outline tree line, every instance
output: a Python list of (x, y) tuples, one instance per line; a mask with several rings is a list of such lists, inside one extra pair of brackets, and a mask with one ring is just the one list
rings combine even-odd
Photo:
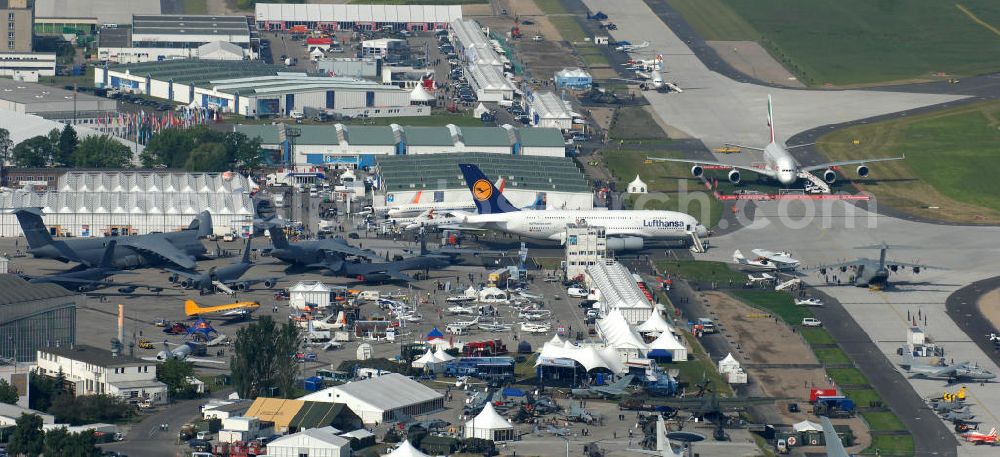
[[(138, 158), (144, 168), (162, 168), (181, 169), (192, 172), (218, 172), (234, 170), (245, 172), (262, 164), (261, 145), (259, 138), (250, 139), (242, 133), (214, 131), (205, 126), (185, 129), (175, 128), (165, 129), (153, 137)], [(128, 146), (109, 135), (93, 135), (80, 140), (74, 128), (67, 124), (62, 130), (54, 129), (46, 134), (29, 138), (15, 145), (7, 129), (0, 128), (0, 161), (22, 167), (114, 168), (118, 169), (131, 168), (133, 164), (133, 152)]]

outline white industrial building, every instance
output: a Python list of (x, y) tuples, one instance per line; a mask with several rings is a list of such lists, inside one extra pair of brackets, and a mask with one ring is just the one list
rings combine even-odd
[(269, 3), (258, 2), (255, 6), (255, 19), (260, 30), (286, 30), (297, 25), (304, 26), (310, 29), (335, 30), (347, 29), (376, 30), (384, 26), (390, 26), (394, 28), (421, 31), (447, 27), (449, 23), (462, 18), (462, 5), (395, 5), (373, 4), (305, 4)]
[(167, 386), (156, 379), (157, 364), (123, 354), (112, 354), (111, 350), (82, 345), (68, 345), (68, 346), (40, 348), (37, 352), (37, 364), (39, 374), (52, 377), (61, 376), (69, 383), (73, 385), (76, 396), (103, 394), (120, 396), (131, 402), (140, 402), (146, 400), (155, 403), (167, 403)]
[(117, 65), (95, 68), (95, 84), (99, 87), (107, 87), (167, 100), (252, 117), (290, 114), (308, 107), (348, 116), (387, 117), (429, 115), (431, 107), (411, 104), (409, 91), (398, 87), (350, 77), (311, 76), (302, 72), (288, 72), (286, 68), (253, 61), (237, 61), (192, 59)]
[(652, 304), (642, 291), (627, 268), (613, 259), (607, 259), (588, 267), (585, 274), (585, 280), (594, 297), (599, 303), (603, 314), (608, 315), (614, 310), (618, 311), (630, 325), (637, 325), (647, 319), (652, 308)]
[[(100, 60), (120, 63), (153, 62), (172, 59), (208, 58), (219, 58), (241, 60), (245, 58), (257, 58), (251, 42), (256, 40), (254, 28), (245, 16), (173, 15), (134, 15), (131, 21), (131, 27), (106, 27), (99, 30), (98, 41), (98, 56)], [(214, 43), (225, 43), (221, 47)]]
[(492, 67), (502, 74), (509, 62), (507, 58), (499, 53), (493, 43), (488, 39), (479, 23), (473, 20), (457, 20), (451, 24), (451, 38), (457, 52), (469, 66), (487, 66)]
[[(297, 125), (274, 124), (270, 125), (235, 125), (234, 130), (253, 138), (260, 138), (263, 148), (278, 151), (299, 169), (325, 165), (343, 167), (372, 167), (378, 158), (401, 155), (439, 155), (443, 153), (467, 153), (474, 152), (513, 156), (543, 156), (555, 158), (565, 158), (565, 145), (562, 135), (556, 129), (530, 128), (517, 129), (508, 125), (501, 127), (461, 127), (450, 125), (439, 127), (406, 127), (393, 124), (389, 126), (325, 125)], [(299, 135), (293, 139), (286, 133), (290, 127), (296, 129)]]
[(566, 231), (565, 254), (565, 278), (572, 279), (585, 275), (587, 268), (605, 261), (607, 250), (607, 239), (604, 227), (594, 226), (583, 224), (568, 224)]
[(6, 76), (11, 77), (16, 80), (27, 81), (38, 81), (38, 76), (55, 76), (57, 59), (55, 53), (41, 52), (11, 52), (9, 53), (0, 53), (0, 76)]
[[(249, 196), (250, 184), (245, 176), (232, 173), (181, 173), (138, 171), (119, 172), (111, 171), (69, 171), (58, 177), (54, 187), (42, 192), (19, 190), (0, 192), (0, 205), (5, 208), (42, 207), (44, 223), (57, 234), (78, 237), (103, 236), (112, 233), (146, 234), (152, 232), (168, 232), (187, 227), (197, 214), (206, 209), (212, 214), (214, 231), (218, 234), (250, 232), (254, 207)], [(0, 212), (0, 236), (13, 237), (21, 235), (21, 229), (14, 215)]]
[(319, 309), (326, 309), (330, 305), (332, 289), (319, 281), (300, 281), (289, 289), (289, 306), (294, 309), (299, 310), (303, 310), (309, 307), (314, 306)]
[[(544, 157), (482, 153), (457, 153), (453, 154), (431, 154), (407, 156), (386, 156), (378, 158), (376, 204), (391, 207), (415, 203), (424, 204), (439, 203), (445, 206), (460, 207), (471, 204), (469, 190), (457, 167), (459, 163), (477, 164), (492, 180), (504, 179), (503, 196), (516, 206), (567, 209), (593, 209), (593, 190), (572, 159), (561, 157)], [(528, 129), (521, 132), (526, 133), (534, 129)]]
[(101, 26), (124, 26), (130, 24), (133, 15), (157, 15), (162, 12), (160, 0), (35, 0), (35, 23), (36, 33), (65, 33), (66, 28), (73, 29), (88, 33)]
[(444, 405), (444, 395), (405, 376), (394, 372), (376, 377), (332, 387), (301, 397), (299, 400), (346, 404), (365, 424), (379, 424), (399, 418), (395, 413), (401, 413), (411, 416), (428, 413), (442, 409)]
[(572, 128), (573, 114), (568, 102), (553, 92), (533, 92), (528, 96), (529, 104), (529, 111), (532, 124), (538, 127), (557, 128), (561, 130), (568, 130)]
[(371, 58), (376, 59), (380, 59), (390, 54), (390, 52), (397, 52), (406, 49), (407, 45), (406, 41), (401, 39), (379, 38), (381, 39), (366, 40), (362, 41), (361, 54), (361, 58), (366, 59)]
[[(70, 90), (29, 82), (6, 79), (0, 79), (0, 111), (5, 111), (42, 116), (47, 119), (63, 119), (67, 120), (76, 119), (90, 119), (107, 115), (118, 115), (118, 109), (116, 100), (85, 93), (75, 93)], [(48, 132), (35, 132), (35, 135)], [(0, 54), (0, 60), (4, 59)]]
[(499, 70), (495, 66), (471, 64), (467, 66), (466, 76), (479, 101), (486, 102), (492, 102), (509, 107), (512, 102), (514, 93), (516, 89), (509, 79)]
[(280, 437), (267, 444), (267, 456), (272, 457), (350, 457), (351, 453), (350, 440), (337, 435), (340, 431), (330, 426), (325, 427), (309, 429)]

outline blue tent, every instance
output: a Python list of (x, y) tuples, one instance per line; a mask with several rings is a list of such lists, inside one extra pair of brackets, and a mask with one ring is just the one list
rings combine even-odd
[(502, 390), (502, 395), (505, 397), (524, 397), (526, 393), (522, 390), (517, 388), (507, 387)]
[(427, 340), (429, 341), (437, 339), (444, 339), (444, 337), (443, 333), (439, 331), (435, 326), (428, 334), (427, 336)]

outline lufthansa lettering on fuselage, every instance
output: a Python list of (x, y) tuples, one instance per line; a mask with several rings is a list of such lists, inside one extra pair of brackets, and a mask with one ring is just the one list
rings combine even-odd
[(685, 225), (683, 221), (677, 220), (672, 220), (652, 219), (650, 220), (643, 220), (643, 227), (649, 228), (666, 229), (672, 229), (683, 228)]

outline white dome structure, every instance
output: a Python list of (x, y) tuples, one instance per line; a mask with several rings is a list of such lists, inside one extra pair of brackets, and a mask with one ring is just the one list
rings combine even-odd
[(516, 439), (514, 428), (508, 420), (496, 412), (491, 402), (487, 402), (480, 413), (472, 419), (465, 423), (464, 432), (464, 438), (478, 438), (497, 442), (508, 441), (512, 441)]
[(646, 194), (648, 191), (648, 186), (640, 178), (638, 174), (635, 179), (627, 186), (627, 193), (632, 194)]
[(387, 455), (387, 457), (430, 457), (429, 455), (424, 453), (418, 449), (413, 446), (408, 440), (402, 442), (399, 446)]

